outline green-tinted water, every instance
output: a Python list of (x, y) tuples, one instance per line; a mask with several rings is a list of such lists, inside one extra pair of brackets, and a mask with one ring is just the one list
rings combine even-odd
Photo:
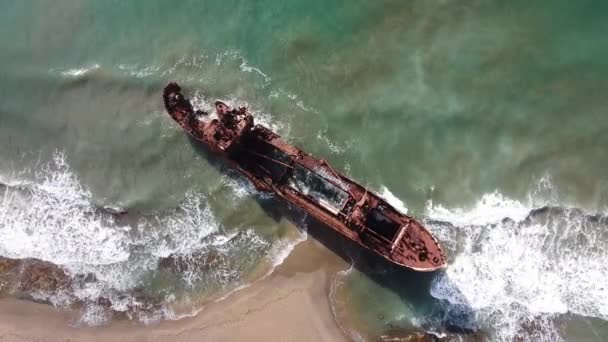
[[(552, 213), (549, 218), (535, 216), (517, 225), (499, 222), (506, 217), (522, 221), (532, 209), (545, 205), (584, 208), (588, 213), (604, 212), (608, 204), (606, 91), (608, 87), (608, 6), (602, 1), (362, 1), (90, 1), (4, 1), (0, 6), (0, 82), (0, 173), (8, 183), (28, 180), (37, 185), (50, 175), (39, 170), (60, 151), (70, 168), (59, 173), (79, 178), (76, 182), (91, 191), (86, 197), (69, 182), (49, 183), (69, 188), (63, 194), (42, 192), (51, 209), (59, 195), (64, 217), (85, 211), (81, 224), (90, 228), (64, 236), (71, 240), (92, 230), (113, 236), (116, 227), (94, 228), (85, 215), (97, 206), (123, 207), (144, 216), (144, 222), (129, 223), (127, 237), (105, 247), (122, 251), (106, 259), (128, 269), (145, 263), (146, 275), (134, 272), (131, 282), (149, 278), (154, 285), (163, 284), (153, 265), (138, 261), (136, 250), (156, 256), (220, 246), (226, 256), (225, 273), (198, 282), (198, 288), (237, 284), (265, 270), (254, 270), (257, 262), (265, 257), (271, 265), (281, 250), (301, 237), (289, 223), (273, 221), (259, 206), (246, 183), (211, 165), (165, 115), (160, 100), (160, 90), (169, 79), (181, 82), (204, 106), (216, 97), (250, 105), (259, 121), (273, 127), (288, 140), (325, 159), (376, 191), (402, 199), (412, 215), (425, 218), (447, 247), (453, 264), (446, 274), (430, 282), (429, 310), (393, 285), (390, 274), (381, 279), (354, 271), (345, 276), (336, 296), (344, 300), (356, 329), (376, 334), (390, 324), (420, 324), (433, 313), (432, 297), (451, 302), (464, 302), (478, 314), (479, 325), (508, 340), (520, 333), (523, 323), (542, 316), (541, 335), (550, 340), (571, 331), (562, 314), (568, 311), (577, 317), (608, 317), (607, 290), (592, 286), (607, 281), (605, 265), (588, 265), (586, 257), (606, 260), (605, 224), (590, 223), (584, 213)], [(12, 232), (34, 226), (49, 234), (67, 224), (58, 216), (49, 218), (27, 202), (15, 220), (8, 206), (17, 203), (8, 187), (0, 230), (0, 254), (38, 257), (80, 265), (79, 253), (44, 252), (35, 242), (19, 249), (8, 242)], [(256, 246), (239, 256), (220, 239), (232, 239), (234, 250), (242, 249), (234, 234)], [(577, 299), (580, 279), (591, 282), (584, 289), (589, 301)], [(93, 208), (70, 205), (72, 196), (92, 202)], [(193, 246), (178, 243), (185, 234), (201, 244)], [(537, 261), (525, 273), (519, 267), (530, 258)], [(383, 319), (373, 310), (365, 311), (371, 302), (381, 309)], [(148, 238), (142, 228), (157, 231)], [(374, 288), (380, 295), (366, 296)], [(198, 219), (187, 219), (196, 211)]]

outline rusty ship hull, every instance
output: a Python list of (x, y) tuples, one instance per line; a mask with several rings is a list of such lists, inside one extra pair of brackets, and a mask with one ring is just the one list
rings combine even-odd
[(434, 271), (446, 267), (446, 258), (439, 244), (432, 234), (413, 218), (400, 212), (379, 196), (373, 193), (346, 176), (336, 171), (324, 160), (316, 158), (283, 140), (278, 134), (263, 126), (254, 124), (253, 115), (245, 108), (233, 109), (219, 100), (214, 104), (218, 118), (211, 119), (208, 113), (194, 110), (190, 101), (184, 97), (177, 83), (168, 83), (163, 92), (163, 101), (168, 114), (192, 137), (203, 144), (212, 152), (221, 156), (233, 167), (249, 179), (259, 191), (270, 192), (299, 207), (313, 217), (349, 240), (395, 264), (418, 271)]

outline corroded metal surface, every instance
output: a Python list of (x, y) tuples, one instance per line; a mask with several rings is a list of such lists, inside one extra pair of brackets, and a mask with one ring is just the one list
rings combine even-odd
[(285, 142), (280, 136), (263, 126), (254, 124), (252, 114), (245, 108), (233, 109), (219, 100), (215, 104), (217, 118), (211, 119), (208, 113), (195, 111), (189, 100), (184, 97), (177, 83), (170, 83), (164, 88), (163, 99), (167, 112), (188, 134), (205, 145), (213, 152), (221, 155), (235, 168), (243, 174), (261, 191), (272, 192), (289, 202), (298, 206), (315, 218), (349, 239), (392, 262), (419, 271), (432, 271), (446, 267), (446, 259), (436, 239), (415, 219), (399, 212), (383, 199), (332, 168), (329, 164)]

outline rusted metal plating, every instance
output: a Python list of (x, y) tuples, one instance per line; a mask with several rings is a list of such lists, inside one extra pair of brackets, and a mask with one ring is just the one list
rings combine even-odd
[(247, 177), (259, 191), (271, 192), (296, 205), (343, 236), (393, 263), (419, 271), (434, 271), (446, 267), (446, 258), (436, 239), (416, 219), (399, 212), (383, 199), (332, 168), (326, 161), (316, 158), (282, 140), (280, 136), (263, 126), (254, 124), (253, 116), (245, 107), (233, 109), (222, 101), (215, 102), (217, 118), (211, 118), (208, 113), (194, 110), (190, 101), (184, 97), (177, 83), (170, 83), (164, 88), (163, 99), (167, 112), (188, 134), (205, 145), (213, 152), (221, 155), (235, 168)]

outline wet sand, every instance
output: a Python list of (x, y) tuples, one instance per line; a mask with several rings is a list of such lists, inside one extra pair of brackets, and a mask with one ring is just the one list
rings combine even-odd
[(225, 299), (208, 305), (196, 316), (175, 321), (165, 321), (152, 327), (125, 321), (117, 321), (101, 327), (74, 327), (77, 313), (61, 310), (48, 305), (8, 298), (0, 300), (0, 341), (173, 341), (343, 341), (347, 340), (334, 319), (328, 298), (330, 282), (333, 272), (345, 264), (310, 239), (298, 245), (283, 264), (270, 276), (234, 293)]

